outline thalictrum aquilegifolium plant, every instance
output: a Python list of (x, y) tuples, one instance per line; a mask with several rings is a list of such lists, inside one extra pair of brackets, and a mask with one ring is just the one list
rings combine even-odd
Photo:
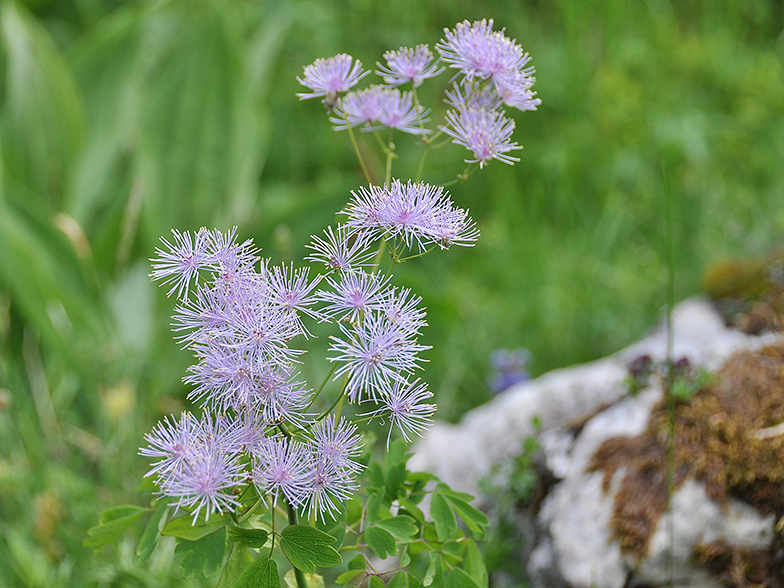
[[(489, 519), (471, 504), (472, 496), (454, 491), (429, 473), (408, 471), (408, 443), (427, 432), (436, 409), (426, 382), (419, 374), (424, 364), (419, 336), (428, 323), (421, 297), (392, 281), (394, 266), (437, 249), (474, 245), (480, 233), (467, 211), (455, 205), (444, 186), (464, 180), (494, 159), (510, 165), (519, 160), (510, 153), (522, 147), (510, 140), (516, 124), (503, 109), (535, 110), (538, 105), (529, 55), (502, 30), (493, 31), (493, 20), (460, 23), (435, 45), (438, 59), (426, 44), (386, 52), (376, 71), (384, 83), (351, 90), (371, 72), (347, 53), (315, 60), (297, 80), (308, 90), (297, 95), (302, 100), (320, 97), (334, 130), (347, 132), (369, 185), (356, 188), (340, 214), (345, 221), (312, 238), (305, 266), (275, 265), (233, 230), (172, 231), (153, 257), (151, 277), (177, 298), (172, 324), (175, 339), (197, 358), (183, 381), (192, 386), (188, 399), (201, 406), (201, 416), (188, 412), (162, 419), (146, 436), (140, 455), (153, 460), (147, 475), (157, 487), (151, 508), (125, 505), (104, 512), (85, 543), (95, 549), (105, 546), (149, 512), (150, 516), (136, 550), (142, 564), (149, 559), (161, 536), (175, 537), (183, 573), (208, 576), (221, 570), (218, 586), (279, 588), (278, 564), (288, 561), (287, 581), (302, 588), (315, 584), (317, 568), (333, 568), (337, 585), (367, 582), (370, 587), (487, 588), (487, 572), (476, 542), (484, 537)], [(469, 150), (465, 169), (442, 186), (421, 182), (427, 152), (450, 141)], [(307, 383), (298, 370), (313, 324), (332, 323), (327, 360), (332, 365), (316, 387)], [(393, 178), (396, 131), (420, 137), (425, 147), (415, 178)], [(428, 110), (420, 104), (416, 88), (447, 71), (454, 74), (445, 87), (445, 123), (431, 129)], [(384, 183), (374, 186), (356, 140), (355, 130), (374, 134), (386, 158)], [(371, 450), (372, 435), (359, 429), (371, 420), (389, 426), (382, 458)], [(348, 403), (358, 409), (343, 414)]]

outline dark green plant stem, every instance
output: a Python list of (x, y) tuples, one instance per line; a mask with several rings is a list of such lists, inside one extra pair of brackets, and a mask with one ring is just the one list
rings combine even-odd
[(673, 394), (674, 366), (673, 350), (674, 344), (674, 337), (672, 321), (672, 313), (675, 301), (674, 285), (675, 281), (672, 197), (667, 180), (666, 170), (662, 162), (665, 196), (665, 230), (666, 256), (668, 269), (667, 286), (666, 325), (667, 337), (666, 364), (667, 368), (666, 377), (667, 425), (666, 466), (667, 530), (669, 541), (666, 557), (666, 585), (672, 587), (674, 579), (674, 515), (672, 507), (672, 501), (675, 489), (675, 462), (674, 458), (676, 406)]
[[(294, 568), (294, 572), (298, 588), (308, 588), (304, 573), (295, 566)], [(289, 525), (297, 525), (297, 517), (296, 512), (293, 506), (286, 500), (288, 515), (288, 519)]]

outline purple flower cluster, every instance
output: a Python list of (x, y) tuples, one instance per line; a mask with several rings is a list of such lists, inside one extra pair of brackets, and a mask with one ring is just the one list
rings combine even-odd
[(433, 245), (437, 245), (442, 249), (448, 249), (451, 245), (470, 246), (477, 240), (479, 233), (467, 211), (454, 206), (448, 194), (443, 188), (422, 183), (403, 183), (394, 179), (389, 186), (372, 186), (359, 188), (358, 193), (352, 192), (353, 199), (342, 212), (348, 216), (347, 227), (365, 239), (373, 240), (381, 237), (401, 240), (410, 249), (424, 250)]
[[(336, 362), (335, 379), (344, 379), (343, 391), (351, 402), (376, 402), (373, 417), (389, 415), (391, 425), (400, 429), (406, 440), (425, 429), (436, 406), (424, 403), (401, 413), (398, 389), (409, 389), (407, 376), (421, 365), (418, 353), (427, 348), (416, 341), (426, 323), (420, 298), (390, 284), (390, 279), (366, 270), (375, 255), (370, 248), (386, 238), (397, 242), (396, 246), (431, 243), (446, 247), (452, 243), (469, 244), (478, 234), (466, 212), (454, 207), (446, 192), (423, 184), (405, 186), (396, 181), (390, 190), (372, 187), (363, 193), (364, 202), (380, 211), (383, 225), (374, 226), (351, 222), (313, 238), (311, 260), (325, 264), (327, 275), (311, 277), (310, 268), (295, 268), (292, 264), (275, 266), (259, 257), (251, 242), (237, 243), (235, 231), (224, 233), (202, 229), (193, 234), (174, 231), (172, 240), (163, 240), (153, 264), (152, 278), (168, 286), (179, 300), (172, 318), (176, 339), (197, 357), (183, 381), (192, 385), (189, 398), (203, 405), (205, 413), (201, 420), (186, 412), (179, 420), (165, 418), (145, 438), (149, 445), (139, 453), (156, 460), (147, 475), (154, 475), (161, 493), (196, 518), (237, 508), (236, 490), (250, 481), (274, 503), (281, 497), (313, 518), (334, 515), (342, 502), (355, 491), (361, 440), (354, 425), (326, 414), (316, 418), (307, 412), (313, 394), (294, 368), (303, 351), (291, 345), (297, 337), (310, 335), (302, 319), (338, 322), (340, 336), (332, 336), (330, 361)], [(438, 233), (437, 226), (452, 226), (450, 234)], [(356, 222), (358, 214), (347, 212)]]
[(530, 57), (515, 40), (510, 40), (503, 31), (492, 31), (493, 19), (470, 23), (466, 21), (457, 25), (454, 31), (445, 28), (445, 39), (435, 46), (442, 60), (458, 71), (458, 76), (462, 75), (461, 84), (453, 84), (453, 90), (447, 92), (447, 101), (454, 109), (446, 114), (446, 125), (438, 127), (453, 138), (453, 142), (465, 147), (474, 154), (474, 159), (466, 159), (466, 163), (479, 163), (481, 168), (493, 158), (511, 165), (520, 159), (508, 155), (509, 151), (521, 149), (520, 145), (510, 141), (515, 125), (514, 121), (504, 116), (502, 110), (504, 105), (524, 111), (533, 110), (541, 103), (532, 89), (535, 80), (533, 67), (528, 65)]
[[(301, 317), (324, 320), (328, 317), (313, 306), (324, 298), (317, 289), (321, 276), (310, 279), (309, 268), (295, 269), (292, 265), (270, 266), (269, 260), (261, 260), (250, 242), (237, 243), (234, 230), (226, 234), (202, 229), (194, 235), (173, 231), (173, 240), (164, 240), (153, 262), (152, 278), (170, 286), (169, 294), (177, 293), (179, 300), (172, 322), (178, 341), (194, 352), (197, 360), (184, 380), (194, 386), (188, 397), (201, 403), (206, 411), (201, 421), (185, 412), (180, 420), (164, 418), (146, 438), (149, 446), (139, 452), (156, 460), (147, 475), (155, 475), (161, 494), (174, 499), (174, 506), (193, 512), (193, 518), (238, 507), (233, 489), (252, 480), (260, 492), (269, 494), (274, 504), (279, 495), (317, 518), (336, 511), (338, 502), (349, 496), (357, 486), (354, 478), (361, 466), (355, 461), (362, 443), (353, 426), (345, 422), (328, 421), (333, 431), (327, 431), (305, 413), (312, 394), (293, 368), (302, 350), (290, 347), (292, 339), (309, 336)], [(295, 431), (312, 431), (305, 441), (273, 434), (286, 423)], [(332, 451), (336, 459), (324, 460), (320, 447), (340, 436), (340, 447)]]
[(387, 65), (385, 66), (377, 62), (379, 69), (376, 73), (381, 76), (386, 84), (392, 87), (399, 86), (410, 82), (414, 88), (419, 87), (425, 79), (435, 77), (444, 71), (444, 67), (438, 68), (438, 62), (433, 63), (433, 55), (427, 45), (419, 45), (414, 49), (403, 47), (396, 51), (387, 51), (384, 55)]
[[(414, 48), (405, 47), (384, 53), (385, 64), (378, 62), (376, 73), (383, 78), (384, 86), (375, 85), (339, 96), (357, 83), (367, 72), (361, 72), (357, 62), (350, 68), (352, 58), (344, 54), (328, 59), (319, 59), (304, 68), (304, 77), (297, 80), (311, 89), (313, 93), (299, 94), (300, 98), (324, 96), (335, 131), (359, 127), (366, 132), (386, 127), (425, 137), (432, 132), (425, 127), (428, 112), (417, 102), (415, 90), (427, 79), (435, 77), (445, 70), (438, 65), (442, 61), (457, 71), (453, 80), (453, 89), (446, 91), (447, 103), (454, 109), (447, 112), (444, 125), (439, 125), (439, 130), (452, 137), (453, 143), (464, 146), (475, 156), (464, 161), (484, 167), (492, 158), (511, 165), (519, 159), (508, 154), (523, 147), (510, 140), (516, 123), (503, 115), (504, 106), (524, 111), (536, 110), (541, 101), (533, 90), (535, 69), (530, 63), (530, 56), (516, 41), (507, 37), (504, 30), (493, 31), (493, 19), (473, 22), (466, 21), (457, 24), (454, 30), (445, 29), (445, 37), (434, 47), (441, 57), (436, 60), (427, 45), (419, 45)], [(411, 84), (412, 92), (400, 92), (396, 87)]]
[(431, 132), (422, 126), (429, 121), (426, 117), (428, 113), (419, 105), (414, 103), (412, 92), (401, 92), (395, 88), (386, 88), (382, 86), (374, 85), (366, 89), (348, 93), (339, 100), (334, 115), (330, 118), (335, 130), (344, 130), (350, 127), (362, 126), (362, 131), (372, 131), (385, 127), (416, 135), (422, 135)]

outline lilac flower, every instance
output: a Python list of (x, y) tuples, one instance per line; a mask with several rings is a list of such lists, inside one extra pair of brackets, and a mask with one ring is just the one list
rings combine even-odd
[(536, 79), (518, 72), (514, 72), (507, 75), (497, 76), (494, 81), (496, 91), (504, 104), (522, 111), (534, 111), (541, 104), (541, 100), (535, 97), (537, 93), (531, 90), (533, 84)]
[(384, 87), (374, 85), (369, 88), (348, 93), (338, 102), (334, 116), (330, 117), (330, 121), (334, 124), (334, 130), (339, 131), (364, 124), (371, 125), (378, 122), (382, 115), (382, 100), (384, 93)]
[(450, 126), (439, 126), (442, 131), (453, 137), (453, 143), (463, 146), (473, 152), (475, 159), (466, 159), (466, 163), (479, 163), (481, 168), (493, 158), (511, 165), (520, 159), (509, 155), (508, 151), (523, 149), (519, 144), (510, 142), (510, 138), (516, 125), (513, 120), (505, 118), (502, 112), (471, 108), (463, 110), (455, 111), (448, 111), (445, 118)]
[(214, 512), (221, 512), (232, 509), (240, 504), (232, 493), (232, 489), (240, 485), (244, 480), (243, 466), (238, 462), (235, 455), (229, 453), (216, 444), (206, 444), (196, 456), (181, 468), (161, 482), (161, 493), (177, 500), (176, 508), (184, 508), (193, 512), (193, 522), (197, 519), (202, 509), (206, 511), (206, 520)]
[(226, 306), (227, 302), (220, 292), (211, 287), (199, 286), (196, 291), (195, 299), (190, 299), (177, 306), (174, 311), (172, 329), (176, 333), (185, 332), (174, 337), (186, 348), (211, 340), (218, 334), (225, 331), (229, 322), (229, 314)]
[(380, 306), (380, 311), (390, 323), (398, 326), (405, 331), (414, 334), (419, 334), (421, 329), (428, 324), (425, 319), (426, 313), (424, 309), (417, 307), (422, 300), (420, 296), (412, 295), (410, 289), (390, 287), (384, 294), (384, 298)]
[(280, 364), (291, 361), (303, 351), (287, 347), (287, 342), (301, 333), (297, 320), (288, 312), (278, 307), (271, 305), (269, 299), (262, 298), (252, 305), (237, 305), (230, 309), (228, 324), (231, 330), (227, 335), (227, 344), (240, 353), (246, 353), (255, 361), (263, 363), (269, 362)]
[(198, 279), (199, 271), (210, 268), (215, 261), (214, 256), (209, 250), (210, 246), (210, 236), (206, 229), (200, 229), (192, 238), (188, 230), (182, 233), (172, 228), (173, 240), (172, 244), (161, 236), (161, 242), (165, 245), (165, 249), (156, 248), (157, 257), (152, 259), (153, 269), (151, 276), (152, 280), (162, 280), (162, 284), (173, 284), (166, 296), (171, 296), (176, 290), (178, 298), (182, 300), (187, 299), (190, 282)]
[(400, 238), (410, 250), (415, 245), (422, 251), (430, 244), (437, 244), (444, 249), (455, 243), (467, 245), (476, 240), (478, 233), (467, 211), (454, 207), (448, 194), (443, 188), (422, 183), (416, 184), (410, 182), (403, 184), (398, 180), (393, 180), (391, 186), (360, 188), (358, 193), (352, 192), (353, 198), (341, 213), (349, 216), (346, 225), (350, 230), (371, 240), (383, 235), (385, 239)]
[(331, 335), (332, 343), (329, 350), (338, 354), (328, 360), (345, 363), (335, 371), (336, 377), (348, 373), (347, 393), (350, 401), (358, 401), (363, 391), (373, 400), (388, 388), (391, 382), (401, 378), (401, 373), (410, 372), (419, 367), (419, 362), (424, 361), (416, 355), (429, 347), (417, 344), (413, 334), (387, 320), (383, 315), (372, 312), (368, 312), (360, 324), (349, 327), (339, 324), (344, 340)]
[(252, 461), (252, 478), (254, 483), (259, 490), (274, 495), (273, 504), (277, 502), (278, 495), (282, 494), (288, 502), (294, 506), (300, 505), (307, 498), (310, 465), (308, 452), (302, 444), (284, 439), (269, 438), (261, 446), (258, 457)]
[(282, 366), (264, 366), (256, 375), (252, 404), (261, 414), (262, 418), (269, 423), (276, 423), (284, 420), (297, 424), (301, 423), (304, 411), (308, 403), (310, 391), (304, 382), (297, 381), (298, 374), (294, 373), (290, 367)]
[(390, 421), (390, 428), (387, 443), (388, 450), (392, 431), (395, 426), (400, 430), (405, 440), (410, 443), (411, 439), (409, 435), (423, 436), (423, 432), (427, 430), (432, 423), (432, 416), (437, 408), (435, 404), (429, 404), (421, 402), (433, 397), (432, 393), (427, 390), (427, 384), (418, 379), (413, 382), (396, 380), (390, 392), (379, 397), (383, 407), (359, 416), (382, 417), (388, 417)]
[(145, 435), (145, 439), (150, 445), (146, 448), (141, 448), (139, 454), (145, 457), (160, 458), (144, 476), (165, 475), (169, 472), (180, 468), (183, 463), (194, 458), (198, 448), (197, 439), (201, 428), (198, 420), (190, 412), (183, 412), (178, 422), (173, 416), (171, 422), (167, 416), (155, 425), (151, 433)]
[(450, 203), (441, 208), (431, 224), (430, 235), (434, 241), (442, 250), (449, 249), (452, 245), (467, 246), (472, 246), (480, 234), (474, 222), (468, 215), (468, 211), (463, 209), (455, 208)]
[(364, 313), (377, 306), (382, 292), (389, 280), (375, 275), (359, 270), (355, 272), (347, 272), (341, 275), (341, 280), (337, 281), (328, 277), (327, 282), (333, 288), (334, 292), (323, 290), (317, 293), (318, 299), (328, 304), (320, 310), (327, 316), (336, 317), (340, 320), (346, 320), (350, 322), (357, 322)]
[(437, 44), (436, 48), (445, 62), (449, 63), (451, 68), (458, 69), (469, 83), (475, 79), (484, 79), (508, 75), (515, 72), (523, 72), (530, 57), (519, 44), (505, 36), (504, 30), (492, 31), (493, 20), (481, 20), (472, 24), (467, 21), (457, 24), (454, 31), (445, 28), (445, 39)]
[(315, 252), (304, 259), (310, 261), (324, 263), (329, 270), (350, 271), (355, 270), (361, 267), (371, 265), (370, 260), (374, 257), (374, 252), (368, 249), (368, 243), (362, 235), (352, 235), (345, 226), (339, 226), (336, 232), (329, 226), (324, 232), (326, 240), (313, 235), (312, 242), (307, 247)]
[(411, 82), (414, 88), (419, 87), (425, 79), (432, 78), (443, 72), (445, 68), (437, 68), (438, 62), (431, 64), (433, 56), (427, 45), (419, 45), (414, 49), (402, 47), (397, 51), (387, 51), (384, 55), (384, 59), (388, 62), (386, 67), (377, 62), (379, 69), (376, 74), (381, 75), (388, 86), (399, 86), (406, 83)]
[(379, 223), (383, 231), (393, 237), (400, 237), (410, 250), (416, 242), (420, 251), (425, 249), (425, 245), (429, 240), (433, 220), (437, 217), (441, 208), (448, 199), (448, 194), (444, 192), (443, 187), (429, 185), (424, 183), (415, 184), (410, 182), (404, 185), (398, 180), (394, 180), (388, 190), (388, 197), (383, 199), (379, 214)]
[(194, 522), (203, 508), (206, 512), (206, 519), (213, 511), (221, 512), (238, 504), (231, 492), (232, 488), (241, 484), (244, 477), (242, 465), (238, 462), (238, 429), (222, 417), (214, 418), (207, 414), (201, 421), (197, 421), (188, 413), (184, 413), (180, 422), (173, 430), (167, 419), (165, 427), (159, 424), (153, 435), (146, 437), (153, 447), (139, 452), (146, 456), (170, 452), (170, 456), (157, 463), (148, 474), (158, 473), (157, 481), (161, 494), (177, 499), (176, 507), (193, 510)]
[(327, 59), (322, 58), (316, 59), (314, 63), (304, 67), (303, 78), (297, 78), (300, 84), (313, 91), (308, 93), (297, 93), (300, 100), (324, 96), (328, 100), (334, 100), (339, 93), (343, 93), (356, 84), (359, 80), (370, 72), (362, 72), (362, 63), (358, 60), (354, 61), (350, 55), (340, 54)]
[(387, 89), (381, 94), (380, 99), (381, 114), (378, 119), (379, 124), (385, 127), (416, 135), (428, 134), (430, 130), (422, 128), (422, 124), (428, 121), (425, 117), (427, 113), (421, 106), (414, 104), (413, 95), (410, 91), (401, 93), (398, 89)]
[(327, 513), (334, 521), (336, 513), (340, 510), (339, 504), (349, 499), (358, 488), (357, 484), (354, 479), (354, 472), (337, 466), (334, 461), (323, 459), (318, 456), (313, 456), (308, 479), (307, 493), (303, 509), (307, 511), (310, 518), (320, 518), (323, 522)]
[(467, 84), (459, 85), (453, 81), (453, 91), (445, 91), (446, 97), (445, 102), (459, 111), (471, 108), (487, 110), (499, 110), (502, 104), (502, 100), (493, 85), (471, 83)]
[(301, 312), (316, 320), (323, 320), (323, 316), (317, 311), (310, 308), (317, 300), (313, 292), (323, 276), (318, 275), (314, 280), (309, 282), (309, 276), (310, 268), (306, 267), (295, 270), (292, 265), (288, 266), (284, 265), (271, 267), (267, 275), (272, 301), (287, 310), (296, 320), (302, 334), (308, 337), (309, 333), (299, 318), (297, 313)]
[(362, 438), (357, 433), (356, 426), (342, 418), (336, 423), (334, 415), (330, 415), (316, 423), (310, 433), (310, 448), (313, 454), (319, 459), (331, 462), (338, 469), (354, 472), (361, 470), (363, 466), (354, 460), (362, 454)]

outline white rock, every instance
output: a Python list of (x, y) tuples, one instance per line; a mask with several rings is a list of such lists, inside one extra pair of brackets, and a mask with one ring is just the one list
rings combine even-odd
[[(459, 425), (436, 423), (427, 439), (417, 444), (410, 464), (413, 469), (430, 471), (455, 488), (478, 495), (478, 480), (489, 472), (493, 465), (519, 452), (525, 438), (537, 433), (531, 421), (535, 416), (542, 423), (538, 436), (547, 468), (559, 479), (541, 505), (537, 520), (537, 539), (528, 561), (528, 572), (534, 586), (619, 588), (640, 584), (660, 584), (666, 579), (665, 566), (668, 541), (664, 516), (652, 536), (648, 556), (637, 569), (633, 560), (622, 556), (617, 542), (611, 541), (610, 521), (614, 498), (625, 470), (621, 468), (615, 473), (608, 494), (602, 491), (603, 472), (585, 473), (595, 452), (604, 440), (619, 436), (636, 436), (644, 431), (661, 392), (653, 387), (643, 391), (635, 398), (628, 398), (624, 381), (630, 360), (646, 354), (661, 363), (667, 358), (667, 332), (662, 324), (649, 336), (611, 356), (587, 364), (553, 371), (518, 385), (464, 416)], [(675, 511), (675, 579), (685, 585), (706, 588), (718, 588), (721, 584), (703, 570), (690, 563), (696, 544), (720, 541), (750, 548), (765, 548), (773, 542), (773, 516), (765, 517), (746, 504), (731, 500), (725, 512), (707, 497), (703, 484), (688, 480), (672, 498)], [(780, 335), (750, 336), (726, 327), (710, 302), (699, 298), (686, 300), (673, 309), (674, 358), (687, 357), (691, 364), (717, 371), (728, 357), (743, 349), (755, 350), (780, 340)]]

